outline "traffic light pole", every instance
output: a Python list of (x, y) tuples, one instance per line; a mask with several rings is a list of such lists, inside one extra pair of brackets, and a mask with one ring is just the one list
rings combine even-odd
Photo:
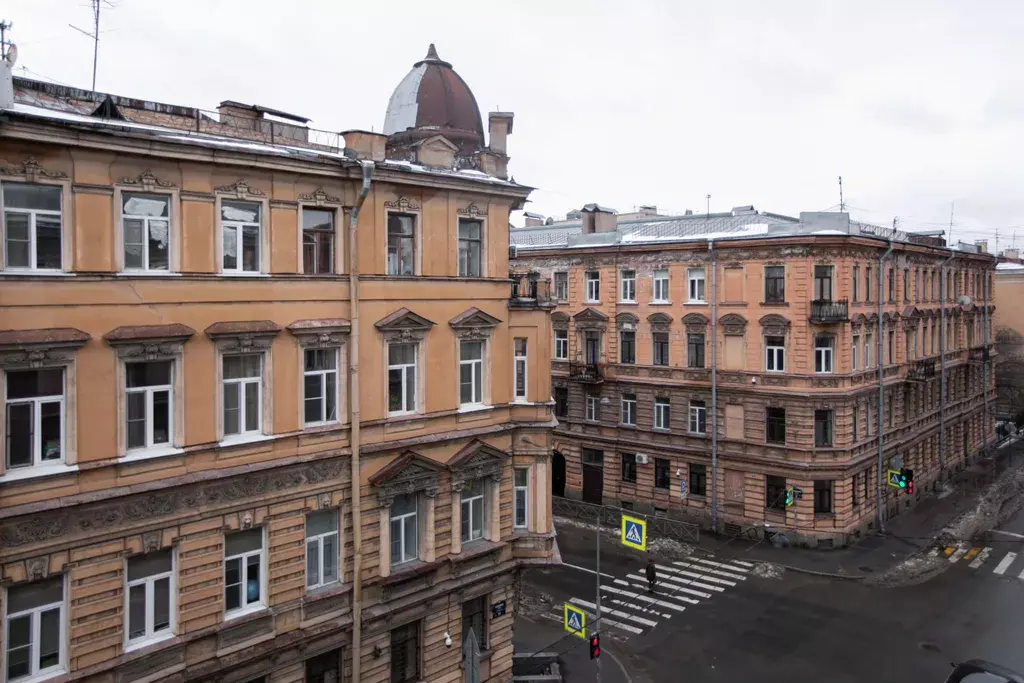
[[(596, 537), (595, 573), (596, 579), (596, 595), (595, 602), (596, 608), (594, 632), (600, 633), (601, 617), (601, 597), (600, 588), (601, 584), (600, 563), (601, 512), (599, 508), (597, 515)], [(600, 683), (601, 679), (601, 659), (599, 656), (595, 658), (596, 670), (596, 683)]]

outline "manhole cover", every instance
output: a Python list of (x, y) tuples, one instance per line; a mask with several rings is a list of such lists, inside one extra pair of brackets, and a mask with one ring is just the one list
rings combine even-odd
[(865, 566), (859, 566), (858, 569), (859, 570), (865, 573), (873, 573), (873, 569), (871, 567)]
[(937, 653), (941, 652), (939, 647), (933, 643), (929, 642), (922, 642), (918, 644), (921, 649)]

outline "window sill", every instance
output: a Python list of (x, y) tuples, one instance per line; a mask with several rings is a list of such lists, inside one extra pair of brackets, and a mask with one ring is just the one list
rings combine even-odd
[(638, 426), (634, 424), (620, 423), (617, 425), (621, 428), (636, 430)]
[(701, 300), (693, 300), (684, 302), (684, 306), (708, 306), (708, 302)]
[(303, 425), (302, 430), (308, 433), (314, 433), (328, 431), (333, 428), (337, 428), (341, 426), (340, 422), (336, 420), (332, 421), (316, 422), (307, 423)]
[(41, 681), (49, 680), (68, 673), (65, 666), (61, 666), (51, 671), (47, 671), (28, 678), (22, 678), (14, 679), (19, 683), (37, 683)]
[[(115, 276), (120, 277), (181, 277), (182, 273), (178, 272), (153, 270), (125, 270), (115, 273)], [(128, 650), (126, 647), (126, 653)]]
[[(74, 277), (75, 273), (53, 270), (45, 270), (17, 269), (9, 268), (4, 270), (0, 270), (0, 276), (6, 275), (11, 276), (28, 276), (51, 277)], [(28, 680), (37, 680), (35, 679), (25, 679)]]
[(584, 300), (583, 303), (589, 305), (600, 305), (602, 301), (596, 300)]
[(666, 301), (653, 301), (649, 302), (650, 307), (651, 306), (670, 306), (672, 302), (670, 301), (664, 300)]
[(391, 572), (388, 576), (381, 579), (381, 586), (388, 586), (404, 582), (435, 570), (440, 566), (441, 560), (436, 560), (430, 563), (417, 559), (397, 565), (391, 566)]
[(246, 277), (255, 278), (268, 278), (272, 276), (268, 273), (256, 272), (233, 272), (221, 271), (216, 274), (225, 277), (248, 278)]
[(269, 608), (265, 605), (261, 604), (255, 604), (230, 612), (225, 612), (223, 619), (225, 622), (235, 620), (262, 612), (269, 612)]
[(498, 550), (504, 546), (503, 542), (492, 541), (487, 539), (481, 538), (463, 544), (462, 551), (458, 554), (450, 556), (452, 561), (456, 563), (467, 561), (490, 553), (494, 551)]
[(175, 634), (169, 631), (168, 633), (132, 642), (125, 645), (124, 652), (127, 653), (133, 652), (139, 650), (171, 640), (175, 638)]
[(619, 305), (624, 305), (637, 306), (638, 304), (639, 303), (635, 300), (620, 300), (616, 303)]
[(482, 404), (464, 404), (459, 406), (458, 411), (459, 414), (472, 413), (493, 410), (493, 406)]
[(386, 414), (386, 418), (390, 420), (399, 421), (405, 419), (417, 419), (421, 418), (425, 420), (426, 416), (415, 411), (394, 411)]
[(126, 463), (149, 460), (152, 459), (180, 455), (184, 453), (184, 449), (175, 447), (153, 447), (155, 448), (133, 450), (128, 452), (119, 458), (119, 462)]
[(783, 301), (779, 302), (773, 301), (765, 301), (760, 303), (760, 306), (765, 307), (788, 307), (790, 303)]
[(653, 426), (652, 431), (658, 433), (670, 433), (671, 430), (669, 428), (661, 427), (654, 427)]
[(62, 464), (53, 465), (33, 466), (29, 467), (13, 469), (0, 476), (0, 484), (32, 479), (76, 473), (79, 469), (77, 464), (68, 465)]
[(274, 439), (274, 435), (268, 435), (260, 433), (253, 433), (251, 434), (244, 434), (225, 437), (218, 443), (218, 447), (228, 447), (268, 441)]

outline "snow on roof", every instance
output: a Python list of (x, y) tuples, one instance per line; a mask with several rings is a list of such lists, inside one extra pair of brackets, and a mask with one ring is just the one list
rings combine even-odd
[(1001, 262), (996, 264), (996, 271), (1007, 271), (1011, 272), (1015, 271), (1020, 272), (1024, 272), (1024, 264), (1015, 263), (1011, 262)]

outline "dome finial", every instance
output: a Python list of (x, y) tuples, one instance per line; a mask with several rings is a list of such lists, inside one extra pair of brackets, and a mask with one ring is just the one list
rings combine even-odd
[(429, 45), (428, 52), (424, 60), (435, 60), (440, 61), (439, 55), (436, 50), (435, 44), (431, 43)]
[(439, 64), (450, 68), (451, 64), (442, 60), (438, 54), (434, 44), (430, 42), (427, 54), (423, 59), (414, 64), (414, 68), (423, 64)]

